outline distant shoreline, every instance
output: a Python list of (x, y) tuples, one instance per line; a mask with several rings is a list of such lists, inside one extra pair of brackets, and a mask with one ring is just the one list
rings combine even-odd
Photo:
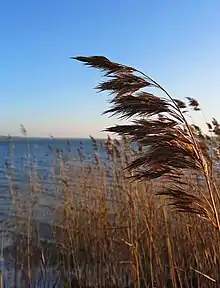
[[(43, 142), (51, 142), (55, 141), (62, 142), (70, 142), (74, 141), (83, 142), (92, 142), (92, 140), (90, 137), (86, 138), (76, 138), (52, 137), (36, 137), (20, 136), (22, 137), (16, 136), (0, 136), (0, 143), (4, 143), (23, 142), (31, 142), (31, 143), (36, 141)], [(98, 142), (107, 140), (104, 138), (95, 138)]]

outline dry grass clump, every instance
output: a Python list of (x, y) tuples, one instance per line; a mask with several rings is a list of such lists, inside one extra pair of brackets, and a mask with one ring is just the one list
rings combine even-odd
[[(60, 172), (53, 177), (60, 181), (55, 184), (56, 188), (51, 195), (50, 205), (54, 221), (45, 228), (50, 230), (49, 235), (40, 228), (38, 222), (33, 220), (37, 214), (37, 210), (42, 204), (42, 200), (47, 194), (42, 188), (44, 180), (36, 176), (31, 178), (33, 182), (28, 192), (33, 196), (28, 198), (20, 191), (20, 197), (15, 198), (15, 209), (20, 215), (22, 210), (24, 219), (16, 220), (17, 229), (24, 234), (14, 236), (14, 245), (5, 250), (5, 254), (9, 255), (18, 269), (23, 269), (23, 283), (34, 283), (36, 267), (40, 267), (41, 275), (43, 283), (48, 283), (48, 276), (44, 273), (50, 267), (57, 271), (60, 279), (70, 279), (74, 270), (81, 287), (127, 287), (130, 280), (135, 287), (189, 287), (215, 287), (219, 280), (219, 237), (218, 230), (213, 228), (208, 221), (190, 214), (182, 214), (169, 208), (165, 200), (156, 195), (166, 183), (161, 180), (139, 181), (130, 182), (131, 173), (124, 169), (139, 153), (126, 138), (120, 141), (108, 138), (105, 147), (94, 147), (92, 162), (88, 162), (85, 155), (80, 154), (81, 166), (70, 165), (58, 154), (57, 168), (53, 169)], [(204, 181), (190, 173), (186, 173), (183, 180), (187, 183), (185, 192), (199, 197), (200, 192), (206, 193), (206, 186)], [(41, 235), (44, 233), (52, 242), (45, 241), (39, 238), (39, 230)], [(107, 157), (102, 157), (103, 149), (105, 149)], [(31, 201), (26, 199), (35, 199), (35, 207)], [(73, 154), (69, 152), (69, 159)], [(63, 195), (59, 199), (56, 195)]]
[[(49, 192), (44, 189), (45, 181), (37, 171), (33, 162), (28, 181), (15, 189), (13, 183), (13, 177), (9, 178), (12, 196), (14, 200), (14, 210), (25, 218), (16, 218), (17, 236), (9, 249), (15, 265), (26, 274), (26, 287), (33, 283), (38, 266), (45, 286), (48, 281), (45, 271), (50, 267), (58, 271), (60, 279), (70, 282), (73, 270), (81, 287), (217, 287), (220, 282), (219, 200), (218, 187), (220, 187), (218, 171), (219, 157), (219, 123), (215, 120), (207, 124), (210, 136), (205, 135), (198, 126), (189, 124), (186, 120), (187, 110), (200, 111), (199, 103), (194, 99), (188, 97), (188, 105), (182, 101), (173, 98), (155, 81), (136, 69), (113, 62), (104, 57), (77, 57), (77, 59), (90, 66), (100, 69), (105, 72), (106, 81), (98, 85), (99, 91), (109, 91), (113, 96), (111, 106), (106, 112), (124, 119), (130, 119), (131, 123), (111, 127), (105, 130), (121, 135), (120, 141), (109, 138), (100, 142), (91, 137), (93, 150), (91, 162), (84, 153), (83, 146), (78, 149), (78, 166), (69, 142), (65, 151), (51, 147), (51, 151), (56, 150), (56, 161), (51, 166), (51, 171), (47, 186), (51, 184)], [(40, 213), (43, 203), (50, 211), (53, 219), (47, 227), (51, 242), (39, 238), (43, 232), (38, 221), (33, 221)], [(151, 87), (160, 89), (166, 97), (156, 96), (144, 90)], [(58, 282), (52, 287), (61, 287)], [(35, 283), (35, 287), (41, 287)]]

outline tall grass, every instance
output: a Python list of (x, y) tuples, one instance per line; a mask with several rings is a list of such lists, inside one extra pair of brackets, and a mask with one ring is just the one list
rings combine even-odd
[[(120, 133), (120, 140), (108, 138), (103, 143), (90, 138), (93, 146), (92, 161), (88, 160), (82, 146), (77, 154), (78, 166), (69, 142), (64, 152), (54, 146), (56, 161), (51, 164), (50, 182), (50, 197), (44, 187), (45, 181), (37, 171), (34, 157), (30, 163), (29, 176), (26, 183), (15, 186), (13, 180), (13, 169), (8, 168), (9, 180), (15, 215), (12, 245), (5, 250), (5, 255), (13, 261), (14, 265), (22, 274), (23, 287), (40, 287), (38, 282), (33, 284), (36, 272), (40, 274), (43, 287), (47, 287), (49, 281), (47, 273), (49, 267), (59, 274), (59, 279), (50, 287), (62, 287), (61, 281), (70, 284), (73, 271), (76, 276), (79, 287), (217, 287), (220, 282), (219, 263), (220, 250), (219, 231), (219, 198), (218, 145), (219, 124), (215, 119), (208, 125), (210, 136), (203, 134), (198, 126), (189, 124), (185, 111), (190, 107), (194, 110), (200, 110), (198, 101), (188, 98), (189, 105), (179, 100), (174, 99), (156, 82), (134, 68), (114, 63), (103, 57), (78, 57), (77, 59), (97, 68), (105, 70), (108, 80), (99, 85), (98, 89), (113, 92), (112, 107), (107, 111), (129, 119), (135, 116), (133, 123), (111, 127), (106, 131)], [(43, 230), (36, 218), (42, 211), (42, 199), (47, 202), (53, 219), (47, 227), (50, 231), (51, 241), (40, 239)], [(145, 91), (137, 92), (139, 89), (152, 87), (161, 89), (168, 98), (161, 98)], [(22, 282), (15, 278), (14, 283)], [(14, 277), (20, 277), (18, 273)]]
[[(35, 277), (36, 267), (41, 267), (41, 277), (47, 284), (48, 280), (45, 271), (50, 267), (57, 271), (62, 279), (70, 279), (74, 271), (80, 284), (84, 287), (125, 287), (126, 277), (137, 287), (214, 287), (219, 281), (219, 237), (218, 230), (214, 229), (208, 221), (194, 215), (180, 213), (167, 206), (166, 200), (156, 195), (164, 184), (157, 180), (133, 182), (126, 178), (128, 172), (124, 169), (135, 156), (136, 152), (128, 141), (124, 140), (120, 142), (115, 140), (105, 148), (109, 158), (108, 162), (97, 154), (97, 148), (94, 148), (93, 161), (92, 165), (84, 156), (80, 155), (82, 163), (80, 167), (74, 165), (69, 168), (58, 154), (59, 173), (56, 177), (60, 180), (53, 192), (55, 196), (62, 193), (62, 198), (56, 200), (56, 204), (51, 198), (51, 208), (54, 220), (50, 227), (53, 243), (38, 239), (39, 229), (38, 222), (34, 220), (45, 192), (41, 189), (41, 179), (36, 177), (31, 183), (35, 188), (28, 189), (32, 197), (28, 198), (21, 194), (19, 199), (14, 198), (17, 204), (14, 208), (17, 215), (24, 218), (15, 218), (16, 228), (11, 248), (5, 249), (5, 254), (10, 254), (18, 270), (23, 270), (24, 288), (28, 286)], [(188, 183), (186, 192), (198, 194), (197, 187), (205, 191), (206, 187), (204, 181), (189, 173), (184, 180)], [(40, 199), (37, 204), (33, 205), (33, 197)], [(18, 234), (19, 230), (24, 234)]]

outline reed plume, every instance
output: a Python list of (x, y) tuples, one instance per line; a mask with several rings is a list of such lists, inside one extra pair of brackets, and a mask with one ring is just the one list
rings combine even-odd
[[(101, 70), (107, 79), (96, 87), (100, 92), (105, 91), (109, 92), (113, 97), (110, 103), (110, 108), (103, 113), (106, 114), (131, 121), (131, 123), (126, 125), (118, 125), (107, 128), (105, 131), (115, 133), (122, 136), (127, 136), (132, 141), (142, 147), (139, 154), (136, 157), (127, 167), (127, 171), (132, 171), (132, 177), (135, 180), (149, 180), (160, 178), (164, 184), (158, 194), (167, 196), (171, 201), (171, 203), (178, 211), (185, 212), (194, 213), (207, 219), (220, 231), (220, 227), (217, 206), (219, 198), (217, 189), (212, 176), (213, 163), (213, 159), (209, 152), (209, 144), (198, 126), (189, 124), (184, 116), (187, 111), (187, 104), (180, 100), (172, 98), (168, 92), (158, 83), (142, 72), (134, 68), (111, 61), (105, 57), (99, 56), (81, 57), (71, 57), (89, 66)], [(204, 193), (198, 185), (198, 194), (189, 193), (185, 187), (187, 183), (185, 179), (189, 172), (194, 172), (198, 175), (202, 176), (205, 181), (208, 193)], [(189, 108), (195, 111), (200, 111), (199, 103), (193, 98), (187, 97), (189, 104)], [(166, 97), (159, 97), (144, 90), (146, 88), (150, 89), (151, 87), (159, 89)], [(213, 130), (216, 134), (220, 131), (218, 123), (214, 118)]]

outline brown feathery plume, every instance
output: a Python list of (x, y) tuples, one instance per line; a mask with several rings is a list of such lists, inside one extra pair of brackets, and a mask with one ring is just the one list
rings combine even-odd
[(197, 100), (193, 98), (189, 97), (186, 97), (186, 100), (187, 98), (189, 102), (189, 106), (192, 108), (193, 108), (194, 111), (200, 111), (199, 104)]
[(213, 127), (214, 125), (213, 131), (216, 136), (220, 136), (220, 125), (216, 119), (214, 117), (212, 121)]
[(219, 123), (218, 122), (214, 117), (212, 121), (213, 126), (216, 126), (214, 127), (219, 126)]
[[(198, 126), (190, 126), (184, 116), (182, 109), (186, 109), (186, 103), (177, 99), (173, 99), (165, 89), (158, 83), (142, 72), (131, 67), (112, 62), (104, 56), (80, 57), (73, 58), (89, 66), (93, 67), (105, 72), (107, 79), (96, 87), (99, 91), (106, 91), (113, 95), (110, 109), (104, 112), (122, 119), (131, 119), (135, 117), (130, 125), (116, 125), (104, 131), (117, 133), (123, 137), (125, 136), (142, 147), (134, 160), (128, 165), (127, 170), (132, 172), (132, 178), (135, 180), (150, 180), (158, 178), (169, 180), (169, 186), (163, 188), (159, 193), (172, 199), (171, 203), (180, 211), (188, 212), (197, 214), (206, 218), (216, 227), (220, 230), (219, 218), (216, 206), (216, 195), (217, 191), (212, 183), (211, 170), (209, 155), (207, 148), (204, 144), (204, 137)], [(187, 171), (194, 171), (204, 179), (209, 193), (207, 197), (201, 192), (201, 198), (190, 193), (185, 189), (186, 185), (177, 186), (177, 183), (185, 183), (184, 180)], [(166, 95), (167, 98), (158, 97), (141, 89), (151, 87), (157, 88)], [(200, 110), (198, 102), (194, 98), (187, 97), (190, 107), (196, 111)], [(219, 127), (218, 123), (212, 124), (216, 127)]]
[(104, 114), (111, 113), (113, 117), (114, 116), (119, 114), (121, 119), (127, 119), (134, 116), (151, 116), (156, 115), (159, 113), (168, 112), (169, 110), (167, 101), (154, 96), (147, 93), (142, 93), (139, 97), (131, 95), (128, 95), (125, 97), (114, 98), (111, 102), (114, 106), (112, 108), (104, 112)]
[(197, 196), (186, 192), (183, 185), (185, 183), (181, 183), (181, 185), (174, 185), (173, 183), (172, 187), (164, 187), (164, 189), (162, 193), (158, 193), (158, 195), (162, 195), (164, 196), (166, 195), (170, 200), (170, 205), (174, 206), (175, 207), (177, 211), (182, 212), (196, 214), (208, 220), (212, 223), (215, 228), (218, 228), (217, 225), (212, 209), (210, 209), (210, 203), (205, 199), (200, 199), (202, 198)]
[(213, 128), (211, 124), (210, 123), (206, 123), (209, 131), (212, 132)]
[(173, 99), (180, 109), (186, 109), (187, 108), (185, 103), (182, 101), (178, 99)]
[(82, 62), (87, 66), (99, 69), (104, 72), (106, 76), (110, 76), (112, 74), (128, 73), (131, 73), (135, 70), (131, 67), (126, 66), (110, 61), (106, 57), (102, 56), (93, 56), (89, 57), (79, 56), (77, 57), (70, 57), (70, 59), (74, 59)]

